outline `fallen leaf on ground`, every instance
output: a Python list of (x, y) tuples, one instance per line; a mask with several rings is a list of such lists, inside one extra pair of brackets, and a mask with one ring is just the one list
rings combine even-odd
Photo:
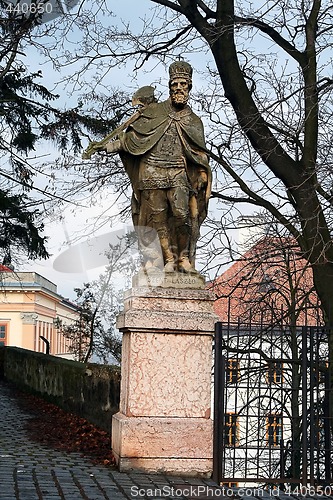
[(16, 397), (18, 405), (27, 412), (31, 413), (32, 417), (25, 423), (25, 427), (28, 433), (30, 439), (45, 445), (68, 452), (76, 452), (89, 459), (96, 464), (101, 464), (107, 466), (114, 466), (114, 461), (111, 450), (111, 441), (110, 434), (88, 422), (88, 421), (74, 414), (67, 412), (56, 406), (36, 396), (18, 390), (12, 387), (13, 393)]

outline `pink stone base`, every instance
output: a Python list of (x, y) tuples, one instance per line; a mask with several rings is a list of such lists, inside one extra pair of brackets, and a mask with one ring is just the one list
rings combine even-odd
[(212, 420), (204, 418), (174, 418), (152, 417), (128, 417), (118, 412), (112, 419), (112, 450), (120, 471), (141, 470), (148, 472), (155, 472), (172, 474), (209, 477), (212, 470)]
[(180, 476), (210, 478), (212, 473), (212, 460), (196, 459), (181, 459), (165, 458), (161, 459), (157, 458), (119, 458), (114, 452), (114, 455), (119, 471), (122, 472), (138, 471), (148, 473), (153, 473), (173, 475)]
[(112, 427), (112, 449), (120, 471), (137, 470), (149, 472), (209, 477), (212, 471), (212, 422), (210, 418), (211, 390), (212, 338), (216, 318), (213, 312), (213, 296), (205, 289), (158, 288), (140, 287), (129, 290), (125, 295), (124, 310), (118, 317), (117, 326), (123, 333), (121, 379), (120, 412), (113, 416)]

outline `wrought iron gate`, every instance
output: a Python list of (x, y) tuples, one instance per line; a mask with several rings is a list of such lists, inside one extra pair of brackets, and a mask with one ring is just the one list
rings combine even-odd
[(333, 453), (332, 434), (332, 387), (333, 373), (330, 355), (333, 350), (333, 338), (331, 332), (321, 327), (282, 327), (231, 325), (217, 323), (215, 334), (214, 393), (214, 468), (213, 477), (216, 482), (231, 485), (262, 485), (286, 487), (292, 485), (326, 486), (332, 484)]

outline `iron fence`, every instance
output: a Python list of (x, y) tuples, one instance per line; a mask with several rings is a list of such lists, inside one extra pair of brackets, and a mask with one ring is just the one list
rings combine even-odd
[(332, 332), (322, 327), (305, 326), (301, 327), (272, 327), (265, 325), (216, 324), (215, 337), (214, 388), (214, 466), (213, 477), (216, 482), (231, 486), (252, 485), (288, 487), (288, 485), (299, 485), (324, 486), (332, 484), (333, 477), (332, 408), (332, 374), (333, 337)]

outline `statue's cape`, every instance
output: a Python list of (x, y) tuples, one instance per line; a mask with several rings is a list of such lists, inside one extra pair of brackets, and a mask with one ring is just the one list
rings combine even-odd
[(186, 154), (189, 160), (197, 164), (202, 164), (206, 168), (208, 163), (206, 155), (199, 154), (198, 148), (202, 152), (205, 148), (203, 125), (199, 117), (187, 105), (183, 110), (176, 112), (172, 108), (170, 100), (160, 103), (155, 103), (148, 106), (143, 111), (138, 119), (128, 127), (124, 139), (125, 150), (132, 155), (142, 155), (149, 151), (162, 137), (173, 121), (175, 121), (179, 133), (184, 145)]
[(198, 192), (196, 197), (197, 207), (197, 222), (199, 226), (207, 214), (207, 207), (210, 194), (211, 184), (211, 171), (208, 162), (208, 157), (204, 137), (204, 129), (200, 118), (187, 106), (181, 111), (175, 112), (171, 105), (170, 98), (169, 100), (159, 103), (153, 103), (147, 106), (141, 113), (138, 119), (129, 125), (126, 131), (121, 134), (120, 138), (123, 150), (121, 157), (131, 181), (135, 195), (139, 204), (138, 179), (139, 162), (142, 156), (149, 152), (153, 147), (162, 137), (173, 122), (176, 124), (176, 127), (183, 146), (187, 161), (187, 173), (191, 184), (194, 188), (195, 186), (199, 171), (203, 169), (207, 172), (208, 178), (208, 183), (207, 188)]

